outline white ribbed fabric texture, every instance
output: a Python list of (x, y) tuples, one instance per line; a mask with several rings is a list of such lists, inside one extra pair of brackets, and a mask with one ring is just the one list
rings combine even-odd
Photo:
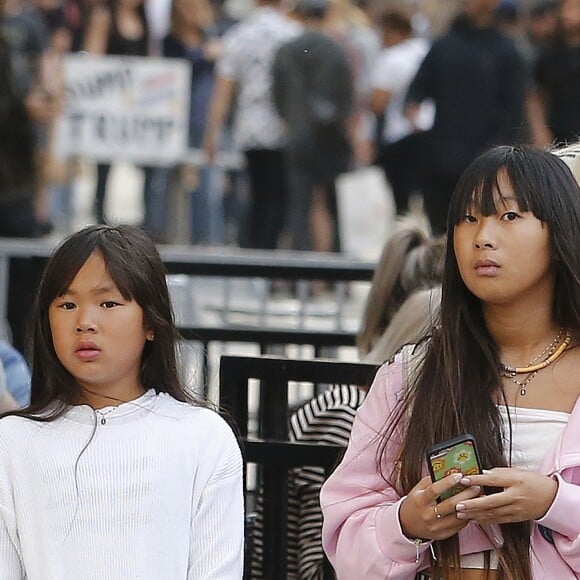
[(221, 580), (241, 578), (243, 565), (243, 525), (242, 460), (238, 445), (229, 426), (213, 411), (181, 403), (168, 396), (150, 390), (139, 399), (112, 409), (103, 409), (107, 422), (103, 426), (92, 409), (87, 406), (72, 407), (62, 418), (48, 424), (12, 417), (0, 420), (0, 580)]

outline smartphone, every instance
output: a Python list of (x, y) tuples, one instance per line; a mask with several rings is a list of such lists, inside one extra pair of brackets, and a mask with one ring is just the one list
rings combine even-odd
[[(454, 473), (461, 473), (466, 476), (481, 473), (481, 468), (477, 451), (475, 438), (470, 434), (466, 434), (436, 445), (428, 450), (426, 454), (427, 463), (430, 475), (433, 482), (438, 481), (445, 477)], [(449, 498), (465, 488), (459, 483), (458, 485), (443, 493), (438, 499), (439, 502)]]

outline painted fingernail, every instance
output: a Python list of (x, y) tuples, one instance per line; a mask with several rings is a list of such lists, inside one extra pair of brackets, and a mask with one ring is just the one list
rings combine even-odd
[(459, 513), (456, 514), (457, 519), (466, 519), (468, 518), (467, 514), (459, 512)]
[(477, 494), (478, 493), (481, 491), (481, 487), (477, 485), (475, 485), (470, 488), (473, 492)]
[(461, 479), (462, 481), (463, 475), (460, 473), (453, 475), (452, 481), (455, 483), (458, 483)]
[(482, 473), (485, 474), (489, 474), (492, 472), (489, 470), (484, 469), (483, 471), (482, 469)]
[(464, 477), (461, 479), (461, 483), (464, 485), (469, 485), (471, 483), (471, 479), (468, 477)]
[(465, 509), (465, 505), (462, 503), (458, 503), (456, 506), (456, 510), (458, 511), (463, 510)]

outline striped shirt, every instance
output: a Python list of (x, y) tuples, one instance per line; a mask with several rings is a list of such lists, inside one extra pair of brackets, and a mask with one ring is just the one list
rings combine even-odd
[[(322, 579), (324, 555), (321, 542), (322, 516), (319, 501), (320, 490), (324, 480), (324, 469), (315, 467), (300, 467), (289, 471), (288, 493), (287, 580)], [(365, 397), (367, 391), (355, 386), (339, 385), (332, 387), (304, 404), (291, 416), (289, 439), (295, 442), (314, 443), (347, 446), (353, 422), (357, 411)], [(263, 544), (262, 535), (262, 497), (260, 492), (257, 503), (257, 515), (252, 534), (253, 548), (251, 558), (251, 578), (257, 580), (264, 577), (262, 570)]]

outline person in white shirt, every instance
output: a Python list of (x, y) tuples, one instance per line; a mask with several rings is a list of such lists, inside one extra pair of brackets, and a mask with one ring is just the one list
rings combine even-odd
[(132, 226), (88, 226), (66, 239), (49, 260), (35, 302), (31, 404), (23, 410), (8, 412), (0, 420), (0, 579), (5, 580), (129, 580), (230, 580), (242, 578), (244, 534), (242, 460), (238, 443), (229, 425), (215, 412), (193, 398), (181, 384), (176, 365), (176, 334), (163, 264), (150, 237)]
[(377, 60), (373, 71), (370, 104), (372, 110), (380, 121), (379, 126), (377, 164), (383, 168), (392, 189), (397, 211), (402, 216), (408, 209), (409, 196), (420, 189), (420, 168), (418, 164), (420, 157), (421, 132), (429, 129), (433, 122), (434, 110), (432, 103), (422, 103), (415, 126), (405, 115), (405, 100), (408, 88), (429, 49), (429, 42), (425, 39), (414, 36), (410, 14), (401, 8), (385, 11), (381, 18), (384, 48)]
[(291, 20), (282, 12), (280, 0), (257, 0), (256, 7), (245, 19), (228, 30), (223, 39), (223, 52), (217, 64), (217, 74), (204, 139), (204, 150), (210, 162), (213, 162), (219, 149), (223, 129), (233, 108), (233, 137), (235, 148), (243, 152), (246, 164), (250, 193), (246, 239), (241, 241), (244, 246), (261, 249), (277, 249), (282, 232), (287, 204), (287, 191), (283, 150), (287, 137), (283, 121), (275, 110), (272, 94), (272, 68), (276, 52), (283, 43), (298, 35), (301, 29), (299, 25)]

